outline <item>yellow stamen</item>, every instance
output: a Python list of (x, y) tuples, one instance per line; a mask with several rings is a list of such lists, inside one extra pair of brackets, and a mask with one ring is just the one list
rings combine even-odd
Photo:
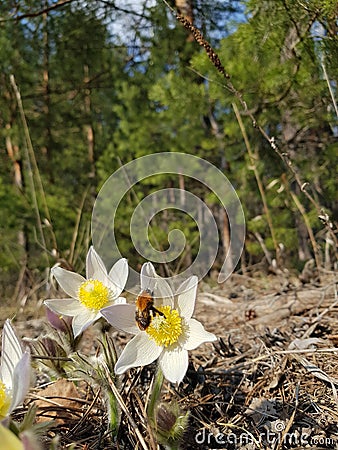
[(6, 417), (10, 404), (10, 399), (6, 392), (6, 387), (4, 383), (0, 380), (0, 419)]
[(106, 306), (109, 301), (109, 294), (110, 294), (109, 290), (102, 282), (97, 280), (90, 279), (80, 285), (79, 290), (79, 299), (84, 306), (90, 309), (99, 311), (101, 309)]
[(157, 314), (153, 317), (150, 326), (146, 330), (149, 336), (155, 341), (157, 345), (167, 347), (170, 345), (177, 343), (178, 339), (182, 333), (182, 320), (177, 310), (173, 309), (169, 306), (160, 306), (155, 308), (164, 314), (164, 316)]

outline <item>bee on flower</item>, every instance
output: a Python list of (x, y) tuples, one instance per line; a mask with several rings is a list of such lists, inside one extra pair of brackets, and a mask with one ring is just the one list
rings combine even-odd
[(169, 381), (175, 383), (181, 383), (188, 367), (188, 351), (196, 348), (203, 343), (217, 340), (215, 335), (206, 331), (201, 323), (192, 317), (195, 305), (198, 280), (196, 276), (189, 277), (178, 289), (175, 296), (167, 282), (157, 275), (152, 264), (148, 262), (143, 265), (141, 271), (141, 292), (135, 305), (129, 304), (124, 304), (103, 308), (101, 313), (115, 328), (135, 335), (123, 350), (115, 366), (115, 372), (119, 375), (131, 368), (150, 364), (157, 359), (165, 378)]

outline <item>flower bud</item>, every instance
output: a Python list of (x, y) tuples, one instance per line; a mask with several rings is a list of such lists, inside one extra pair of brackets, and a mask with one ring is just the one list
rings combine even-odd
[(176, 403), (172, 403), (166, 404), (161, 402), (156, 409), (156, 429), (158, 436), (159, 441), (164, 444), (168, 443), (179, 442), (183, 434), (186, 430), (188, 423), (189, 416), (189, 412), (185, 413), (182, 412), (179, 407)]
[(60, 314), (58, 314), (51, 310), (47, 307), (46, 310), (46, 316), (49, 322), (52, 326), (53, 327), (58, 330), (66, 333), (71, 327), (72, 321), (72, 317), (66, 316), (60, 316)]

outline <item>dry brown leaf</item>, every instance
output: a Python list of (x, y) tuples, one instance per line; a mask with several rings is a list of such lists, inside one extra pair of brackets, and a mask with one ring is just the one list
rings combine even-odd
[(47, 387), (36, 392), (34, 403), (35, 403), (38, 409), (37, 412), (37, 422), (42, 422), (54, 419), (58, 424), (63, 424), (67, 420), (76, 418), (81, 411), (83, 402), (77, 400), (81, 400), (81, 396), (73, 382), (62, 379), (58, 379), (55, 383), (51, 384)]

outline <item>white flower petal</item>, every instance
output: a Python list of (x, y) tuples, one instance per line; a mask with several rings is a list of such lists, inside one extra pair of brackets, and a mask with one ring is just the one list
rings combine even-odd
[(100, 317), (100, 314), (87, 308), (84, 308), (80, 313), (73, 317), (72, 323), (72, 327), (74, 335), (74, 337), (76, 337), (87, 328)]
[(190, 319), (192, 315), (194, 310), (197, 290), (198, 280), (197, 276), (192, 276), (180, 285), (177, 291), (178, 297), (178, 306), (181, 316), (187, 319)]
[(125, 347), (118, 360), (115, 366), (115, 372), (118, 376), (131, 368), (150, 364), (158, 358), (162, 351), (162, 348), (157, 345), (154, 341), (150, 340), (145, 332), (141, 332), (133, 338)]
[(31, 371), (31, 365), (30, 351), (26, 350), (18, 364), (16, 366), (14, 371), (13, 378), (12, 398), (8, 413), (9, 414), (18, 406), (22, 403), (29, 389), (31, 378), (30, 379)]
[(134, 334), (138, 334), (140, 330), (137, 326), (135, 320), (135, 305), (127, 304), (116, 304), (111, 306), (101, 309), (100, 313), (113, 327), (119, 330), (129, 333)]
[(147, 290), (151, 292), (156, 300), (157, 305), (162, 304), (169, 305), (174, 308), (174, 299), (172, 290), (170, 286), (167, 281), (163, 278), (157, 275), (154, 266), (149, 262), (142, 265), (140, 277), (141, 283), (141, 291)]
[(116, 296), (119, 296), (124, 289), (125, 286), (128, 278), (128, 272), (129, 270), (127, 260), (128, 259), (122, 258), (116, 262), (111, 269), (109, 273), (109, 278), (111, 282), (113, 282), (116, 293)]
[(173, 292), (170, 286), (167, 281), (163, 278), (157, 276), (156, 281), (154, 296), (157, 300), (157, 304), (170, 305), (173, 309), (174, 305), (174, 299)]
[(159, 361), (160, 366), (163, 372), (164, 377), (169, 381), (173, 383), (180, 383), (183, 379), (187, 371), (188, 367), (188, 352), (184, 349), (178, 346), (173, 350), (165, 350), (162, 354)]
[(156, 277), (157, 277), (154, 266), (149, 262), (148, 262), (144, 264), (143, 263), (140, 274), (141, 291), (147, 290), (153, 293), (155, 288), (156, 282)]
[(107, 271), (105, 266), (102, 260), (92, 245), (87, 253), (86, 262), (86, 279), (95, 279), (100, 281), (106, 284), (107, 275)]
[(9, 390), (13, 388), (12, 380), (15, 368), (21, 359), (23, 354), (19, 339), (17, 337), (9, 319), (7, 319), (4, 324), (3, 328), (2, 339), (2, 348), (1, 359), (0, 374), (0, 378)]
[(87, 280), (79, 274), (67, 270), (60, 267), (52, 267), (52, 273), (61, 287), (70, 297), (74, 298), (78, 298), (78, 291), (81, 284)]
[(196, 348), (200, 345), (205, 342), (211, 342), (217, 340), (217, 337), (212, 333), (206, 331), (203, 326), (200, 322), (194, 319), (190, 319), (188, 322), (188, 326), (187, 339), (183, 345), (186, 350), (192, 350)]
[(49, 299), (44, 301), (44, 303), (48, 308), (57, 313), (63, 315), (70, 316), (74, 316), (80, 313), (85, 309), (86, 309), (84, 305), (78, 300), (72, 299)]

